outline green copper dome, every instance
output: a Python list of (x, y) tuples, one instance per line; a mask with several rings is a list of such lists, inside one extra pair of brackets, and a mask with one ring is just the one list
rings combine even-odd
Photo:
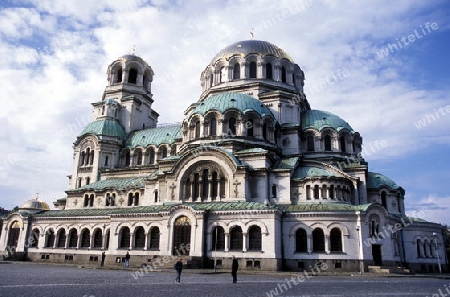
[(223, 113), (228, 110), (232, 109), (240, 111), (243, 115), (249, 112), (254, 112), (258, 114), (262, 117), (268, 116), (274, 120), (275, 118), (269, 108), (264, 105), (261, 101), (249, 95), (238, 93), (228, 92), (230, 93), (223, 93), (214, 95), (198, 103), (196, 107), (189, 116), (196, 114), (205, 115), (209, 110), (214, 110)]
[(304, 131), (311, 128), (316, 130), (321, 131), (326, 128), (330, 128), (334, 129), (339, 132), (344, 129), (346, 129), (353, 134), (355, 132), (351, 126), (348, 123), (338, 116), (328, 112), (319, 110), (306, 110), (302, 115), (301, 123), (303, 132)]
[(175, 142), (175, 139), (182, 137), (181, 129), (181, 125), (174, 125), (172, 126), (166, 126), (147, 129), (142, 130), (131, 133), (126, 141), (126, 147), (133, 148), (139, 146), (146, 147), (149, 145), (154, 145), (157, 147), (161, 144), (167, 144), (169, 145)]
[(317, 167), (311, 166), (300, 166), (302, 167), (297, 167), (295, 170), (292, 178), (294, 179), (298, 179), (298, 180), (311, 177), (332, 177), (337, 176), (328, 170)]
[(250, 54), (256, 54), (262, 57), (267, 55), (271, 55), (281, 59), (286, 59), (293, 63), (293, 59), (282, 49), (275, 45), (271, 43), (266, 41), (256, 40), (247, 40), (243, 41), (240, 41), (228, 46), (220, 51), (213, 59), (210, 64), (214, 64), (216, 60), (223, 59), (227, 60), (233, 56), (238, 55), (244, 57)]
[(393, 190), (395, 190), (399, 189), (404, 190), (391, 179), (382, 174), (373, 172), (368, 172), (367, 188), (370, 189), (378, 189), (381, 187), (386, 186)]
[(124, 139), (126, 135), (125, 130), (121, 124), (117, 121), (113, 119), (104, 118), (90, 123), (87, 125), (81, 133), (80, 136), (87, 134), (91, 134), (98, 135), (116, 137), (122, 139)]

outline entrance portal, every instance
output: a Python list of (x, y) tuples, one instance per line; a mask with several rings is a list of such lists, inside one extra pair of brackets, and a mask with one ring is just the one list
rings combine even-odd
[(372, 247), (372, 254), (375, 267), (376, 266), (382, 266), (382, 258), (381, 249), (381, 245), (377, 244), (373, 244)]
[(191, 235), (191, 223), (189, 219), (185, 216), (179, 216), (175, 221), (174, 225), (173, 244), (172, 254), (179, 256), (185, 256), (189, 255), (189, 249), (187, 248), (190, 243)]
[(14, 222), (13, 222), (9, 230), (8, 236), (8, 240), (7, 245), (10, 249), (15, 248), (13, 249), (17, 248), (19, 238), (21, 227), (21, 226), (20, 222), (16, 221)]

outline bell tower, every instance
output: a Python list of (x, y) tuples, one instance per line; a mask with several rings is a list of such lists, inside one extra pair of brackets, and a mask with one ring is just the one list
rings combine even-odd
[(129, 54), (118, 58), (108, 66), (107, 73), (107, 77), (108, 83), (103, 94), (102, 101), (93, 104), (94, 108), (94, 121), (105, 117), (117, 119), (125, 129), (126, 133), (146, 128), (155, 127), (157, 123), (159, 114), (152, 109), (153, 100), (151, 90), (151, 84), (153, 80), (154, 73), (151, 67), (140, 57), (133, 54)]

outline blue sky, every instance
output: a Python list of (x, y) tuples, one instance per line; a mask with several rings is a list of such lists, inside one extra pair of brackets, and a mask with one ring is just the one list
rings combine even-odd
[[(216, 53), (226, 46), (240, 40), (250, 39), (252, 27), (255, 38), (272, 42), (290, 54), (306, 75), (306, 95), (313, 109), (326, 110), (342, 117), (361, 135), (367, 150), (383, 140), (387, 145), (364, 157), (369, 163), (369, 170), (385, 174), (406, 189), (406, 210), (410, 213), (428, 220), (449, 224), (450, 195), (445, 186), (450, 183), (450, 119), (449, 76), (450, 62), (448, 56), (450, 41), (448, 18), (450, 7), (447, 1), (363, 1), (301, 0), (279, 1), (181, 1), (143, 0), (121, 1), (64, 1), (12, 0), (0, 2), (0, 92), (2, 103), (0, 114), (0, 207), (11, 208), (35, 197), (35, 193), (50, 204), (57, 199), (64, 197), (72, 167), (72, 144), (85, 125), (91, 120), (92, 103), (100, 100), (106, 84), (106, 69), (109, 63), (135, 46), (136, 52), (150, 64), (155, 72), (152, 88), (155, 102), (153, 107), (160, 115), (159, 123), (181, 122), (185, 109), (199, 98), (201, 73)], [(312, 87), (329, 81), (334, 77), (339, 78), (319, 89)], [(339, 77), (344, 70), (348, 75)]]

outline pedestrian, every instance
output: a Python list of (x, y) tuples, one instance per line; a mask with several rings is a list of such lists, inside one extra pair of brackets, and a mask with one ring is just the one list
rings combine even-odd
[(182, 272), (183, 264), (183, 260), (180, 258), (176, 263), (174, 266), (175, 269), (177, 274), (176, 275), (175, 283), (180, 284), (181, 272)]
[(101, 257), (101, 266), (103, 267), (104, 266), (104, 262), (106, 257), (105, 251), (103, 251)]
[(232, 267), (231, 272), (233, 279), (233, 283), (237, 283), (237, 273), (239, 266), (238, 262), (234, 255), (233, 254), (232, 261)]
[(130, 255), (128, 251), (127, 252), (125, 256), (125, 261), (124, 265), (126, 269), (127, 268), (129, 267)]

